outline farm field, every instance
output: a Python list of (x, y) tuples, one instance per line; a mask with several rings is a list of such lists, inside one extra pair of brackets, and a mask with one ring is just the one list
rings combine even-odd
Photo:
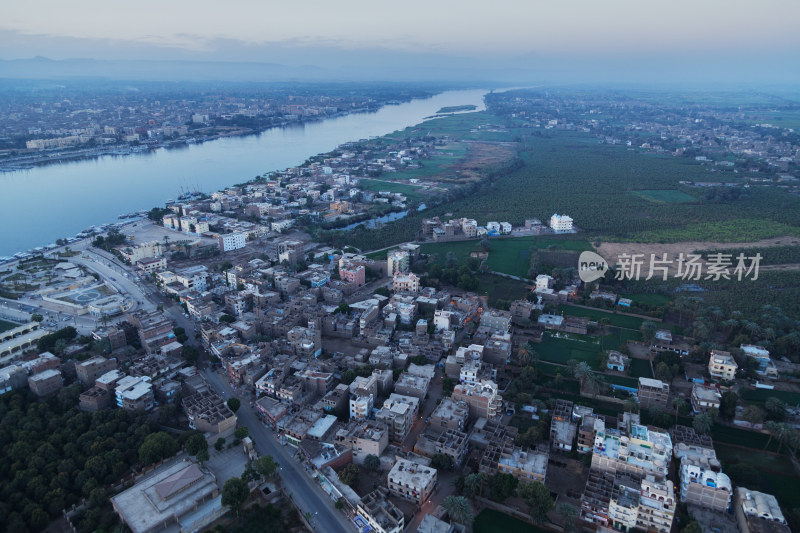
[(523, 298), (527, 292), (525, 283), (523, 282), (489, 274), (479, 275), (480, 283), (478, 293), (482, 295), (488, 296), (488, 302), (491, 307), (506, 308), (511, 301), (518, 299)]
[(769, 397), (775, 397), (792, 406), (800, 405), (800, 393), (787, 391), (758, 389), (746, 389), (741, 391), (741, 396), (743, 400), (753, 403), (764, 403)]
[[(592, 337), (572, 334), (568, 338), (562, 337), (556, 337), (552, 332), (546, 331), (542, 337), (542, 341), (534, 347), (539, 356), (540, 360), (555, 363), (566, 364), (568, 360), (573, 359), (586, 362), (594, 369), (599, 368), (601, 347), (598, 339)], [(568, 335), (562, 333), (559, 335)]]
[(385, 191), (404, 194), (411, 200), (420, 200), (424, 198), (426, 189), (411, 185), (378, 179), (372, 179), (362, 178), (359, 183), (359, 187), (365, 190), (378, 192)]
[[(794, 469), (789, 458), (762, 453), (756, 453), (762, 450), (745, 449), (723, 445), (715, 442), (715, 449), (722, 464), (723, 471), (730, 474), (734, 483), (775, 495), (782, 507), (787, 510), (800, 507), (800, 491), (796, 490), (800, 482), (800, 477), (794, 474)], [(741, 473), (740, 467), (748, 467), (752, 470)]]
[(547, 530), (537, 527), (497, 511), (489, 509), (483, 509), (473, 523), (473, 533), (549, 533)]
[(652, 378), (653, 376), (651, 366), (649, 360), (639, 359), (631, 359), (631, 374), (636, 377), (641, 377)]
[[(493, 238), (489, 240), (491, 248), (486, 263), (490, 270), (521, 277), (528, 276), (530, 257), (530, 247), (542, 249), (553, 247), (557, 249), (580, 251), (591, 249), (590, 243), (579, 240), (529, 236), (525, 237)], [(460, 241), (437, 243), (425, 243), (421, 245), (421, 252), (427, 254), (438, 254), (440, 264), (444, 265), (449, 253), (453, 254), (460, 264), (464, 264), (468, 260), (470, 252), (481, 251), (480, 240), (473, 239), (468, 241)]]
[(582, 317), (586, 317), (596, 321), (606, 318), (610, 325), (622, 328), (632, 329), (638, 331), (641, 325), (644, 320), (640, 318), (606, 312), (599, 310), (582, 308), (566, 304), (559, 305), (559, 312), (568, 315)]
[(697, 198), (681, 191), (672, 189), (668, 189), (664, 190), (641, 190), (635, 191), (632, 193), (652, 202), (663, 203), (675, 203), (696, 202)]

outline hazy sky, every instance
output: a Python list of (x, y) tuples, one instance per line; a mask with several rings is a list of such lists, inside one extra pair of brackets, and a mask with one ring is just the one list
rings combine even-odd
[(698, 63), (707, 58), (759, 63), (773, 59), (790, 61), (783, 68), (798, 71), (800, 52), (800, 0), (464, 0), (460, 1), (404, 0), (400, 2), (347, 0), (139, 0), (132, 2), (117, 0), (11, 0), (0, 3), (0, 59), (25, 58), (40, 55), (56, 59), (87, 57), (107, 59), (210, 59), (279, 62), (301, 58), (314, 63), (314, 51), (335, 49), (350, 57), (390, 57), (396, 60), (429, 56), (446, 57), (453, 61), (500, 61), (500, 65), (522, 65), (526, 58), (599, 58), (610, 60), (686, 59)]

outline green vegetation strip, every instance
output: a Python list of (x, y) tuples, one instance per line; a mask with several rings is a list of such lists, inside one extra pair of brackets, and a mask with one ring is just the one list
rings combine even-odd
[(634, 191), (634, 194), (652, 202), (665, 203), (677, 203), (694, 202), (698, 200), (695, 197), (677, 190), (642, 190), (638, 191)]
[(550, 533), (548, 530), (534, 526), (515, 518), (497, 511), (489, 509), (484, 509), (477, 517), (473, 524), (473, 533)]
[(18, 326), (18, 324), (2, 320), (0, 320), (0, 332), (2, 332), (10, 330)]

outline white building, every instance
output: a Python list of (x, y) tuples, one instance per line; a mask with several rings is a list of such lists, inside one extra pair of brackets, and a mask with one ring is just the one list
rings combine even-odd
[(573, 227), (573, 219), (567, 215), (563, 215), (553, 214), (550, 220), (550, 226), (554, 232), (559, 233), (564, 232), (568, 232), (572, 231)]
[(226, 252), (243, 248), (246, 246), (246, 241), (244, 233), (231, 233), (218, 236), (220, 251)]
[(395, 495), (411, 500), (420, 504), (427, 501), (434, 490), (437, 478), (437, 470), (431, 467), (423, 466), (413, 462), (403, 459), (398, 459), (388, 476), (388, 488)]

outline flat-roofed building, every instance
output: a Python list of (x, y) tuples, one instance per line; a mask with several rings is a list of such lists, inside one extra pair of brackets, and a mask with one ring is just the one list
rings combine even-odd
[(741, 345), (740, 348), (746, 357), (752, 358), (758, 362), (758, 366), (756, 372), (758, 375), (767, 377), (771, 379), (777, 379), (778, 373), (776, 366), (770, 357), (770, 352), (766, 349), (760, 346), (750, 345)]
[(572, 450), (573, 444), (577, 431), (577, 426), (573, 421), (572, 417), (573, 405), (572, 401), (558, 399), (552, 413), (550, 433), (550, 445), (553, 450), (568, 452)]
[(713, 379), (731, 381), (735, 379), (736, 372), (739, 367), (732, 355), (728, 352), (717, 350), (712, 350), (709, 358), (708, 369), (710, 375)]
[(376, 420), (385, 423), (389, 430), (389, 441), (401, 443), (408, 434), (415, 419), (418, 413), (420, 400), (416, 397), (392, 393), (375, 416)]
[(187, 460), (177, 460), (160, 466), (139, 478), (132, 487), (111, 498), (112, 507), (133, 533), (147, 533), (159, 531), (198, 531), (223, 515), (229, 509), (221, 504), (221, 496), (215, 475), (205, 468)]
[(692, 388), (691, 399), (691, 404), (694, 411), (698, 413), (707, 411), (711, 409), (719, 409), (721, 401), (721, 394), (715, 387), (708, 387), (698, 383), (694, 383)]
[(456, 401), (448, 397), (444, 397), (439, 405), (435, 409), (432, 414), (430, 420), (430, 424), (431, 428), (442, 432), (450, 429), (460, 431), (464, 431), (469, 417), (469, 406), (466, 402), (460, 401)]
[(399, 394), (407, 396), (413, 396), (423, 400), (428, 392), (431, 381), (429, 377), (412, 374), (411, 372), (403, 372), (399, 377), (395, 383), (394, 390)]
[(657, 407), (663, 410), (667, 408), (669, 397), (669, 384), (663, 382), (659, 380), (650, 378), (639, 377), (638, 386), (638, 400), (642, 408), (648, 409), (653, 407)]
[(389, 439), (389, 431), (385, 423), (377, 421), (364, 421), (338, 430), (335, 436), (335, 441), (336, 445), (343, 446), (352, 449), (353, 461), (359, 464), (363, 464), (364, 459), (369, 455), (380, 456), (388, 445)]
[(125, 376), (116, 383), (115, 390), (115, 398), (117, 406), (123, 409), (130, 410), (149, 410), (153, 408), (155, 400), (151, 378), (144, 376)]
[(81, 384), (85, 386), (89, 386), (94, 384), (96, 379), (106, 373), (117, 368), (117, 363), (116, 359), (108, 359), (99, 356), (94, 357), (82, 362), (76, 362), (75, 367), (77, 377)]
[(402, 533), (405, 524), (403, 512), (394, 505), (389, 499), (389, 490), (383, 487), (379, 487), (362, 498), (356, 509), (357, 515), (355, 520), (357, 523), (359, 517), (363, 518), (376, 533)]
[(183, 399), (182, 406), (188, 417), (190, 428), (205, 432), (216, 434), (227, 434), (236, 428), (237, 417), (222, 398), (212, 391), (204, 391)]
[(31, 391), (35, 394), (40, 397), (46, 396), (57, 393), (63, 386), (63, 379), (60, 370), (48, 369), (42, 372), (32, 375), (28, 379), (28, 384)]
[(463, 401), (469, 405), (470, 413), (470, 417), (475, 418), (481, 418), (494, 419), (502, 415), (502, 396), (498, 394), (498, 389), (496, 383), (489, 381), (475, 384), (460, 384), (455, 387), (451, 397), (455, 401)]
[(434, 489), (437, 480), (438, 474), (436, 469), (428, 466), (423, 466), (417, 463), (404, 459), (398, 459), (389, 473), (388, 478), (388, 485), (389, 491), (396, 495), (420, 504), (428, 500)]

